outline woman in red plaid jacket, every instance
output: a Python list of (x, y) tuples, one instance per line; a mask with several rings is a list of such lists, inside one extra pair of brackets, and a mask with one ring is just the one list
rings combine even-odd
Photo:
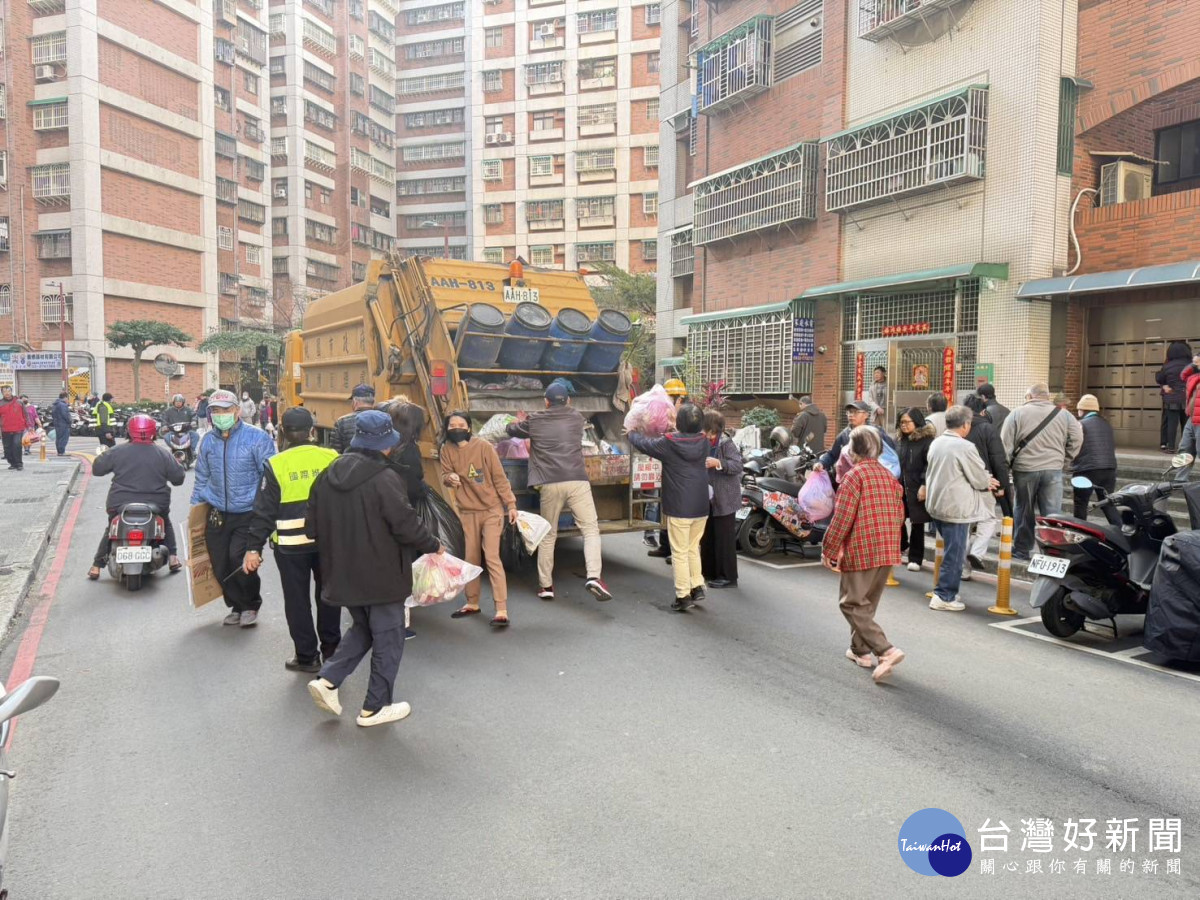
[[(883, 446), (879, 433), (871, 426), (859, 426), (851, 432), (849, 446), (855, 465), (839, 486), (834, 515), (823, 542), (822, 561), (827, 567), (841, 575), (840, 608), (851, 628), (851, 646), (846, 652), (847, 658), (864, 668), (874, 668), (873, 679), (880, 683), (904, 658), (904, 653), (889, 642), (874, 618), (879, 601), (893, 566), (900, 562), (898, 535), (904, 516), (901, 484), (878, 460)], [(873, 662), (871, 653), (876, 655), (878, 662)]]

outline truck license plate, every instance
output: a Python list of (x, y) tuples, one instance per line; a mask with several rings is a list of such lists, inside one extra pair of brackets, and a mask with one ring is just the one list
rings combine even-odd
[(118, 547), (115, 552), (116, 564), (137, 563), (147, 563), (151, 562), (152, 556), (152, 548), (145, 546), (138, 547)]
[(735, 519), (739, 520), (743, 520), (749, 517), (751, 511), (751, 507), (745, 506), (738, 509), (735, 513)]
[(1033, 575), (1043, 575), (1051, 578), (1060, 579), (1066, 575), (1069, 567), (1069, 559), (1040, 555), (1033, 555), (1028, 568), (1028, 574)]

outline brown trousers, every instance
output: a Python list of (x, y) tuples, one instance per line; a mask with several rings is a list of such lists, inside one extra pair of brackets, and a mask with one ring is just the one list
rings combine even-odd
[(892, 646), (874, 618), (882, 594), (892, 567), (888, 566), (861, 571), (841, 573), (840, 590), (840, 608), (851, 629), (851, 649), (858, 657), (874, 652), (877, 656), (887, 652)]
[[(504, 514), (498, 510), (485, 511), (459, 511), (459, 517), (464, 530), (466, 562), (476, 565), (486, 565), (497, 613), (506, 610), (507, 591), (506, 576), (500, 557), (500, 542), (504, 526)], [(479, 606), (481, 592), (481, 576), (470, 583), (465, 589), (467, 605)]]

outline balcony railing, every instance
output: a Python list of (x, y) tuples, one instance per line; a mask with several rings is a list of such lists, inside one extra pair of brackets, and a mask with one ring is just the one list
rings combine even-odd
[(348, 52), (351, 58), (355, 58), (360, 59), (364, 58), (366, 48), (365, 42), (361, 36), (352, 34), (347, 37)]
[(245, 221), (258, 225), (265, 224), (267, 216), (266, 207), (260, 204), (244, 199), (240, 199), (238, 203), (238, 218)]
[(772, 55), (774, 24), (772, 16), (756, 16), (696, 50), (698, 105), (700, 113), (718, 113), (769, 88), (772, 82)]
[(230, 295), (236, 295), (238, 291), (239, 279), (237, 275), (226, 273), (220, 273), (219, 280), (219, 290), (221, 294)]
[(37, 255), (39, 259), (47, 260), (66, 259), (71, 259), (71, 232), (67, 230), (40, 232), (35, 235), (37, 243)]
[(319, 168), (325, 169), (331, 171), (335, 169), (336, 165), (336, 154), (307, 140), (305, 143), (305, 162)]
[(965, 0), (860, 0), (859, 10), (858, 37), (874, 42), (879, 42), (904, 29), (922, 24), (928, 16), (956, 5)]
[(984, 178), (987, 136), (988, 86), (975, 85), (826, 139), (826, 209), (832, 212)]
[(331, 58), (337, 55), (337, 40), (334, 34), (316, 23), (310, 19), (304, 18), (302, 29), (302, 41), (304, 45), (318, 54)]
[(327, 282), (337, 282), (340, 276), (340, 267), (336, 265), (326, 263), (311, 259), (306, 260), (306, 275), (310, 278)]
[(796, 220), (815, 220), (817, 213), (817, 197), (816, 193), (818, 148), (817, 143), (803, 143), (755, 161), (709, 177), (697, 183), (694, 189), (694, 244), (703, 245), (722, 240), (730, 240), (762, 229), (779, 227)]
[(260, 124), (247, 120), (243, 124), (242, 137), (247, 143), (262, 144), (267, 137)]
[(39, 202), (51, 204), (66, 203), (70, 202), (71, 188), (70, 163), (56, 163), (31, 167), (32, 196)]
[(395, 72), (395, 65), (394, 61), (373, 47), (368, 49), (368, 67), (372, 70), (381, 75), (388, 77), (394, 76)]
[(270, 151), (273, 159), (287, 160), (287, 143), (285, 137), (272, 137), (270, 145)]
[(41, 295), (40, 304), (41, 321), (46, 324), (70, 324), (74, 322), (73, 311), (73, 295), (69, 293), (61, 296), (57, 293)]
[(65, 8), (65, 0), (29, 0), (28, 6), (32, 14), (36, 16), (49, 15), (63, 12)]
[(694, 246), (692, 240), (693, 234), (691, 228), (672, 235), (671, 252), (671, 271), (672, 277), (688, 277), (694, 275)]
[(216, 198), (218, 202), (236, 205), (238, 201), (237, 183), (219, 176), (216, 180)]

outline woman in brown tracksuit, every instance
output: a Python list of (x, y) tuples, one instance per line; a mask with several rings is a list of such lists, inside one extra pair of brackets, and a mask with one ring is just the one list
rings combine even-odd
[[(506, 517), (513, 524), (517, 517), (515, 497), (494, 447), (489, 443), (471, 434), (470, 421), (466, 413), (451, 413), (445, 421), (446, 442), (439, 451), (443, 484), (454, 489), (457, 508), (465, 536), (466, 562), (482, 566), (485, 558), (496, 609), (491, 625), (499, 627), (508, 626), (506, 577), (500, 557), (500, 542)], [(466, 604), (451, 615), (456, 618), (480, 614), (481, 581), (478, 577), (466, 587)]]

